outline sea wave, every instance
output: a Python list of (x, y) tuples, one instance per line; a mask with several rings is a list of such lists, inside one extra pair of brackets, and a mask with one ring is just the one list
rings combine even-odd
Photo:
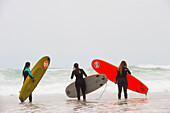
[[(150, 90), (148, 91), (155, 92), (159, 92), (170, 91), (169, 86), (170, 88), (170, 65), (136, 65), (134, 66), (129, 66), (129, 68), (132, 73), (132, 75), (138, 79), (146, 85)], [(65, 93), (65, 87), (76, 79), (70, 79), (72, 69), (58, 69), (52, 68), (54, 69), (48, 69), (35, 90), (34, 93), (39, 94), (48, 94)], [(21, 88), (23, 83), (22, 70), (23, 69), (0, 69), (0, 91), (1, 91), (0, 95), (11, 95), (19, 94), (19, 92)], [(109, 81), (107, 87), (108, 87), (108, 91), (116, 91), (118, 90), (113, 88), (117, 88), (117, 85)], [(87, 74), (87, 75), (98, 74), (91, 68), (86, 68), (84, 69)]]
[(170, 70), (170, 65), (159, 65), (145, 64), (146, 65), (140, 64), (142, 65), (130, 66), (133, 67), (141, 68), (148, 69), (161, 69)]

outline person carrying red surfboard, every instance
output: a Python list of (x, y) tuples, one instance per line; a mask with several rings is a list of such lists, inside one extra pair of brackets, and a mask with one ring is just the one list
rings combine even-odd
[(124, 96), (126, 100), (127, 98), (127, 88), (128, 84), (126, 74), (127, 76), (127, 73), (131, 74), (131, 73), (127, 67), (127, 63), (124, 61), (122, 61), (119, 66), (117, 73), (115, 84), (116, 83), (118, 82), (118, 99), (121, 99), (122, 86), (123, 88), (124, 92)]

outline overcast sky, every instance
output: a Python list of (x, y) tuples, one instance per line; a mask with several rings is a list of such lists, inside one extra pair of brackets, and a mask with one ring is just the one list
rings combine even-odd
[(129, 65), (145, 64), (164, 65), (170, 65), (170, 0), (0, 0), (0, 68), (23, 68), (25, 62), (29, 60), (33, 66), (41, 57), (48, 55), (51, 57), (51, 67), (60, 68), (72, 68), (72, 65), (76, 62), (80, 63), (80, 67), (91, 67), (91, 61), (96, 58), (100, 58), (118, 66), (121, 60), (126, 60)]

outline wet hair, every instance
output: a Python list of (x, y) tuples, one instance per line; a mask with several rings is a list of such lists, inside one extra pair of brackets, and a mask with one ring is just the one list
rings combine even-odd
[(74, 66), (75, 69), (79, 68), (79, 67), (78, 63), (75, 63)]
[(30, 66), (30, 62), (26, 62), (23, 70), (23, 75), (24, 77), (24, 72), (25, 68), (29, 67)]
[(76, 63), (74, 64), (74, 68), (77, 74), (80, 74), (81, 73), (79, 69), (79, 65), (80, 64)]
[(127, 63), (124, 61), (123, 60), (120, 64), (118, 69), (120, 73), (121, 76), (122, 74), (122, 68), (125, 67), (127, 68)]

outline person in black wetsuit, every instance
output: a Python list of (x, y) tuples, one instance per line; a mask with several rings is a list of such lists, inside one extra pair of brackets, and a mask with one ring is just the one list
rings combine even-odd
[[(24, 82), (22, 83), (24, 83), (28, 75), (33, 79), (34, 82), (36, 80), (32, 74), (31, 73), (30, 68), (29, 70), (30, 66), (30, 64), (31, 63), (27, 62), (26, 61), (25, 66), (23, 70)], [(29, 97), (29, 101), (32, 102), (32, 92)]]
[(75, 85), (77, 93), (77, 97), (79, 101), (80, 99), (80, 87), (81, 89), (83, 94), (83, 98), (84, 102), (86, 99), (85, 90), (86, 90), (86, 86), (85, 82), (83, 78), (83, 74), (86, 78), (87, 76), (83, 69), (79, 69), (79, 67), (78, 63), (75, 63), (74, 66), (74, 70), (72, 72), (71, 78), (72, 80), (75, 74), (76, 79), (75, 84)]
[(126, 74), (127, 76), (127, 73), (131, 74), (131, 73), (127, 67), (127, 63), (124, 61), (123, 60), (119, 66), (117, 73), (116, 79), (115, 83), (117, 83), (118, 80), (118, 99), (121, 99), (122, 86), (124, 90), (124, 96), (126, 100), (127, 98), (127, 88), (128, 84)]

